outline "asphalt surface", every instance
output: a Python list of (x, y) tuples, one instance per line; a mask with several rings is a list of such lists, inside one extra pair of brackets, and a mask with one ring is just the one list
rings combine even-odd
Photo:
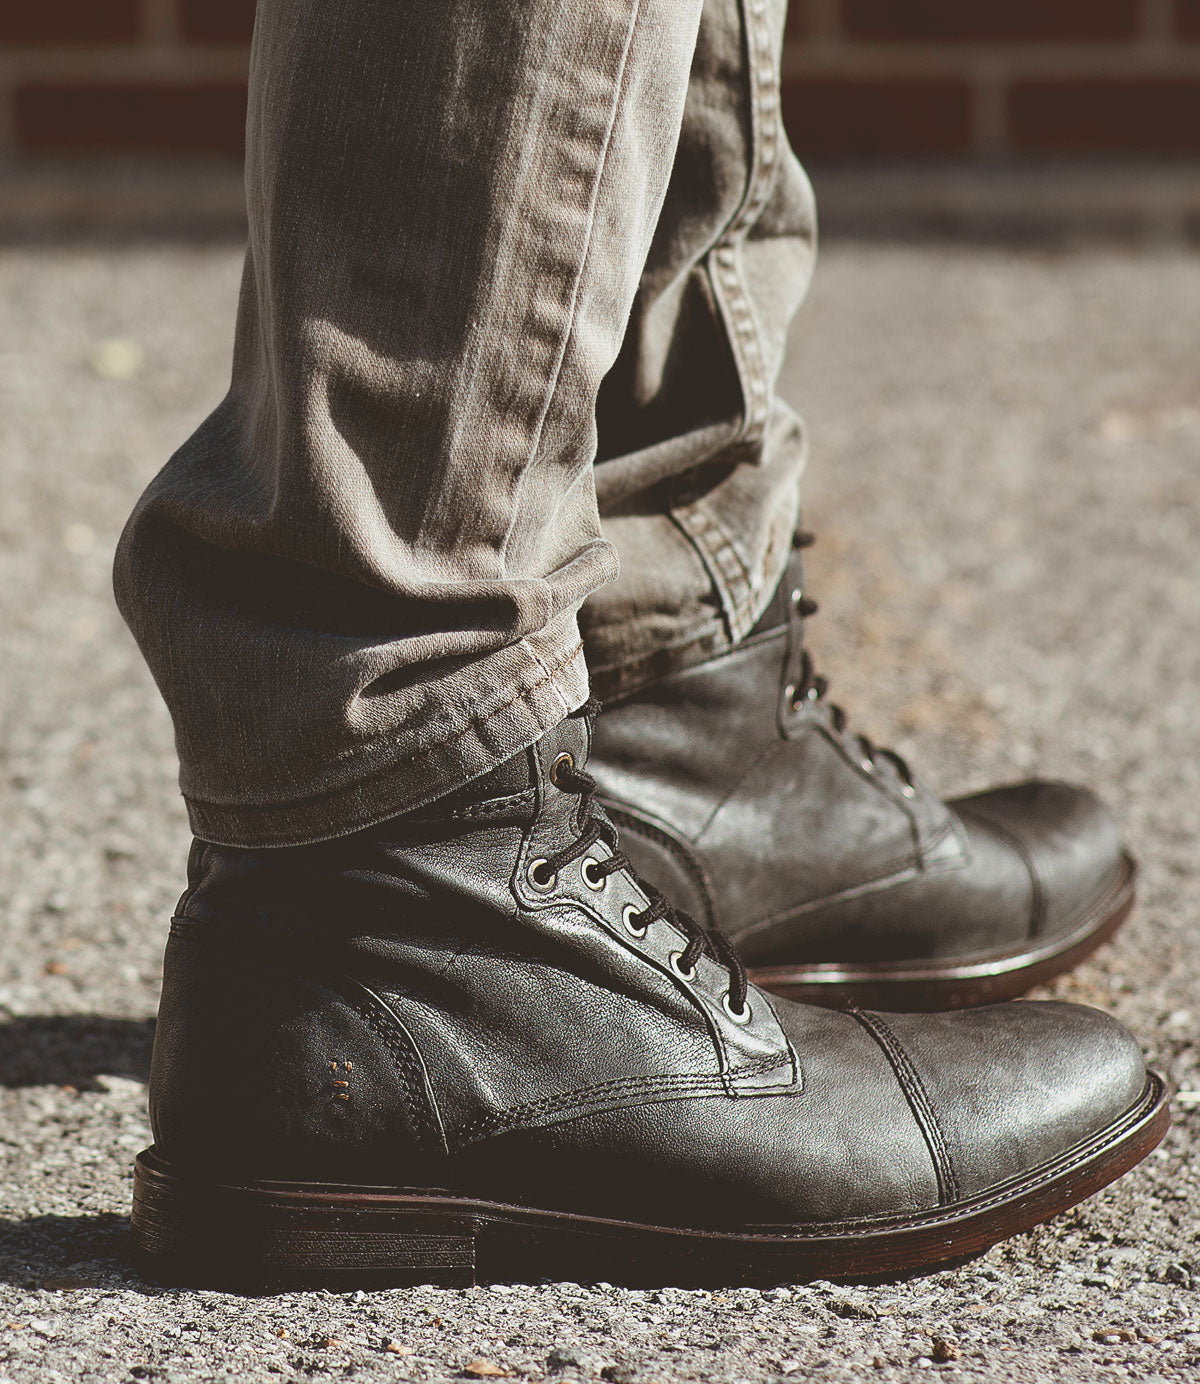
[(873, 738), (897, 745), (940, 787), (963, 790), (1037, 771), (1102, 784), (1143, 864), (1141, 907), (1118, 941), (1055, 992), (1109, 1008), (1132, 1027), (1179, 1091), (1175, 1125), (1162, 1148), (1123, 1182), (1051, 1224), (955, 1270), (871, 1287), (813, 1284), (762, 1292), (639, 1291), (567, 1285), (252, 1297), (164, 1290), (140, 1279), (126, 1258), (130, 1159), (148, 1138), (144, 1099), (161, 944), (188, 846), (166, 715), (109, 598), (109, 562), (122, 520), (144, 482), (223, 391), (240, 257), (232, 247), (5, 248), (0, 253), (0, 1190), (0, 1381), (423, 1380), (463, 1376), (661, 1381), (949, 1377), (958, 1380), (1193, 1380), (1200, 1377), (1200, 1196), (1195, 1148), (1200, 1117), (1200, 980), (1194, 936), (1200, 889), (1194, 862), (1200, 830), (1200, 259), (1176, 253), (841, 246), (828, 249), (787, 370), (787, 391), (808, 413), (814, 442), (808, 518), (821, 535), (809, 583), (824, 605), (811, 633), (836, 694)]

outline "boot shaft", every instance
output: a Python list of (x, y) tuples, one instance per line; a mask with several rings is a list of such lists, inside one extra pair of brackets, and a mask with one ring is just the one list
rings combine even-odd
[[(344, 1177), (428, 1184), (443, 1179), (465, 1149), (496, 1134), (660, 1100), (792, 1088), (796, 1079), (793, 1053), (764, 997), (743, 1020), (729, 1010), (730, 973), (710, 955), (700, 955), (690, 976), (680, 963), (689, 935), (662, 917), (649, 928), (628, 921), (652, 901), (623, 871), (597, 884), (584, 858), (562, 866), (549, 881), (538, 864), (568, 847), (580, 830), (580, 796), (556, 788), (551, 769), (566, 755), (579, 767), (587, 761), (587, 733), (580, 721), (570, 720), (490, 777), (480, 794), (460, 793), (421, 813), (339, 841), (285, 851), (249, 852), (199, 845), (193, 853), (191, 880), (171, 929), (151, 1080), (151, 1112), (157, 1146), (170, 1157), (245, 1176)], [(603, 838), (589, 848), (598, 863), (614, 850)]]

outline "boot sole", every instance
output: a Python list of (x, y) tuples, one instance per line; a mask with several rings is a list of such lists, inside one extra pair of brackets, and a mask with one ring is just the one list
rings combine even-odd
[(1122, 873), (1109, 891), (1070, 929), (1040, 946), (1033, 945), (976, 956), (964, 961), (884, 962), (855, 966), (839, 963), (775, 966), (749, 969), (749, 979), (756, 985), (788, 999), (831, 1008), (853, 1003), (868, 1008), (899, 1012), (926, 1012), (978, 1006), (1010, 1000), (1068, 971), (1108, 940), (1129, 917), (1135, 902), (1137, 867), (1132, 857), (1124, 855)]
[(305, 1183), (220, 1183), (174, 1168), (151, 1147), (136, 1159), (132, 1227), (138, 1261), (150, 1277), (171, 1283), (261, 1291), (296, 1286), (471, 1286), (478, 1282), (554, 1280), (688, 1286), (859, 1279), (919, 1270), (969, 1257), (1078, 1203), (1129, 1170), (1157, 1145), (1169, 1125), (1168, 1103), (1162, 1081), (1152, 1074), (1139, 1102), (1105, 1130), (1035, 1171), (968, 1200), (920, 1214), (828, 1224), (757, 1227), (741, 1232), (699, 1230), (628, 1222), (466, 1198), (435, 1190)]

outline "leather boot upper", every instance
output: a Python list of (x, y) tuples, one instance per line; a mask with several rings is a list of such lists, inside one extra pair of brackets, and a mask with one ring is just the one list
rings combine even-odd
[(1117, 880), (1125, 861), (1113, 819), (1090, 792), (1064, 784), (1032, 782), (943, 802), (916, 778), (904, 760), (851, 732), (841, 711), (829, 702), (804, 648), (802, 615), (808, 610), (797, 559), (771, 613), (740, 647), (663, 678), (607, 707), (598, 723), (593, 767), (605, 806), (623, 830), (626, 849), (641, 869), (668, 883), (681, 905), (730, 936), (749, 965), (983, 957), (1068, 932)]
[(577, 784), (587, 753), (585, 724), (572, 719), (492, 775), (423, 812), (338, 841), (268, 852), (197, 845), (168, 947), (151, 1082), (151, 1110), (157, 1150), (173, 1164), (219, 1178), (429, 1187), (552, 1208), (691, 1226), (818, 1223), (913, 1214), (952, 1203), (1011, 1175), (1030, 1173), (1110, 1124), (1137, 1101), (1147, 1078), (1135, 1043), (1107, 1016), (1075, 1007), (1023, 1005), (927, 1019), (837, 1012), (785, 1003), (751, 987), (739, 1005), (737, 964), (622, 867), (600, 877), (620, 849), (606, 823), (578, 860), (539, 869), (586, 834), (585, 795), (556, 786), (556, 766), (569, 755)]

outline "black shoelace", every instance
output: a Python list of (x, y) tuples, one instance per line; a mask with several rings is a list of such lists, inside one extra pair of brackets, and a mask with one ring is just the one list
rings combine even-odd
[[(792, 694), (792, 708), (797, 709), (806, 701), (818, 702), (826, 707), (835, 730), (840, 735), (848, 734), (848, 715), (840, 706), (825, 700), (829, 685), (827, 679), (816, 672), (812, 659), (807, 649), (802, 649), (799, 677)], [(864, 767), (873, 771), (879, 759), (885, 759), (893, 765), (907, 793), (915, 793), (915, 784), (911, 770), (905, 759), (896, 751), (876, 746), (865, 734), (855, 732), (853, 737), (859, 749)], [(802, 594), (795, 607), (800, 619), (806, 619), (818, 613), (819, 603)], [(801, 549), (811, 547), (816, 540), (814, 534), (801, 530), (794, 535), (793, 546)]]
[[(669, 922), (686, 938), (686, 946), (676, 959), (679, 974), (689, 979), (700, 956), (706, 955), (728, 970), (730, 981), (726, 1006), (733, 1017), (740, 1019), (747, 1013), (748, 982), (745, 967), (727, 940), (718, 932), (709, 930), (689, 915), (673, 906), (661, 892), (640, 877), (629, 858), (618, 849), (618, 834), (612, 823), (595, 815), (594, 800), (598, 785), (590, 774), (576, 766), (572, 757), (564, 752), (551, 764), (551, 780), (560, 790), (580, 796), (577, 820), (582, 828), (579, 836), (564, 848), (542, 860), (539, 870), (540, 882), (549, 882), (559, 871), (586, 854), (595, 843), (602, 840), (611, 853), (607, 859), (587, 861), (588, 878), (597, 888), (610, 876), (624, 869), (649, 901), (646, 908), (628, 915), (627, 923), (642, 931), (657, 919)], [(592, 697), (572, 715), (578, 719), (599, 715), (600, 703)]]

